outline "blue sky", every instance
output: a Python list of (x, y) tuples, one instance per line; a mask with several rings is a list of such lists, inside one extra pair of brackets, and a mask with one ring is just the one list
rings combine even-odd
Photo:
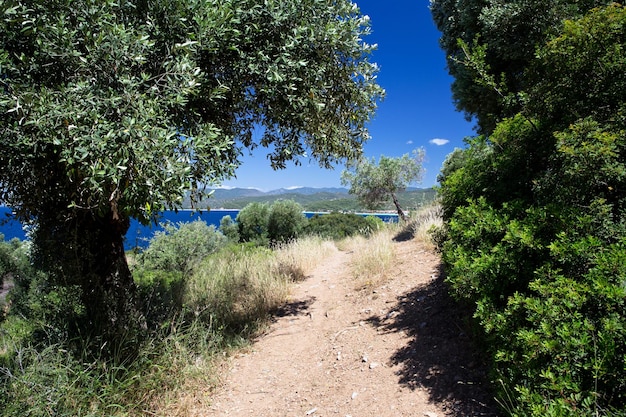
[[(371, 18), (372, 34), (365, 39), (370, 44), (379, 44), (371, 59), (380, 66), (379, 83), (386, 91), (386, 99), (379, 104), (377, 113), (369, 126), (371, 138), (364, 148), (365, 156), (378, 158), (382, 155), (396, 157), (410, 152), (417, 147), (422, 147), (426, 150), (425, 175), (420, 186), (430, 187), (436, 184), (436, 177), (445, 158), (456, 147), (463, 147), (463, 137), (474, 135), (472, 123), (466, 121), (463, 115), (454, 109), (450, 89), (452, 79), (447, 73), (444, 53), (439, 47), (438, 40), (440, 35), (431, 18), (427, 0), (355, 0), (363, 13)], [(304, 160), (301, 166), (289, 165), (286, 170), (272, 171), (262, 149), (257, 153), (245, 157), (236, 178), (223, 182), (224, 187), (249, 187), (267, 190), (300, 186), (321, 187), (340, 187), (340, 175), (344, 168), (340, 166), (333, 170), (323, 170), (313, 161)]]

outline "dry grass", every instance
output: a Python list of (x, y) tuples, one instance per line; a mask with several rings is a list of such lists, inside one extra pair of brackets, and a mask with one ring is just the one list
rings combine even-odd
[(251, 250), (235, 250), (208, 257), (189, 281), (185, 293), (185, 304), (193, 309), (197, 315), (211, 315), (218, 323), (236, 328), (261, 321), (267, 317), (268, 312), (276, 308), (286, 300), (289, 291), (288, 284), (294, 278), (282, 268), (271, 250), (256, 248)]
[[(337, 251), (335, 244), (317, 237), (310, 237), (293, 242), (273, 251), (258, 248), (239, 252), (225, 253), (206, 259), (188, 285), (186, 304), (195, 306), (199, 315), (210, 311), (228, 322), (245, 321), (263, 321), (270, 311), (285, 302), (289, 293), (289, 283), (295, 279), (302, 279), (326, 258)], [(173, 367), (182, 379), (179, 386), (162, 393), (154, 406), (155, 414), (179, 417), (200, 416), (205, 415), (214, 388), (218, 383), (219, 375), (225, 364), (219, 359), (228, 355), (224, 351), (224, 355), (201, 357), (191, 361), (185, 359)], [(188, 359), (191, 353), (185, 351), (185, 345), (172, 349)]]
[(351, 266), (356, 288), (359, 289), (372, 288), (378, 286), (387, 279), (393, 265), (394, 254), (393, 237), (398, 231), (398, 226), (394, 225), (388, 225), (377, 232), (368, 238), (361, 236), (355, 236), (342, 240), (339, 244), (340, 249), (354, 252)]
[(304, 279), (317, 266), (326, 258), (338, 250), (334, 243), (316, 236), (310, 236), (298, 240), (283, 246), (276, 252), (277, 260), (282, 269), (288, 271), (293, 271), (293, 280)]
[(352, 271), (355, 281), (355, 285), (357, 289), (372, 288), (378, 286), (385, 282), (393, 266), (395, 256), (394, 249), (394, 240), (411, 240), (433, 251), (435, 247), (430, 232), (434, 226), (439, 228), (442, 224), (441, 209), (439, 205), (434, 204), (422, 208), (414, 213), (407, 223), (399, 225), (388, 225), (367, 239), (362, 236), (351, 237), (338, 242), (337, 246), (341, 250), (354, 252)]
[(436, 248), (432, 240), (430, 232), (434, 227), (439, 227), (443, 226), (442, 211), (440, 204), (433, 204), (423, 207), (412, 215), (409, 222), (412, 226), (413, 230), (413, 238), (423, 244), (427, 245), (432, 249)]

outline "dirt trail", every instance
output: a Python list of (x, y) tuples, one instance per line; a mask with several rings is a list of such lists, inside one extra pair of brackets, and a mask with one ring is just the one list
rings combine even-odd
[(351, 253), (337, 251), (293, 290), (292, 301), (280, 311), (270, 329), (255, 342), (248, 351), (234, 356), (225, 367), (222, 386), (214, 396), (210, 408), (198, 415), (221, 416), (254, 416), (258, 417), (295, 416), (385, 417), (390, 416), (496, 416), (495, 408), (484, 382), (484, 368), (463, 328), (463, 315), (442, 289), (438, 257), (415, 241), (394, 242), (396, 255), (393, 276), (379, 287), (357, 290), (350, 271)]

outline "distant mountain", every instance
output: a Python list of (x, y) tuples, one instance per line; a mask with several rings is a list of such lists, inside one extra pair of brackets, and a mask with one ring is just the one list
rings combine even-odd
[(253, 197), (262, 196), (266, 194), (264, 192), (257, 189), (249, 188), (233, 188), (231, 189), (219, 188), (213, 190), (213, 198), (220, 199), (227, 199), (245, 197)]
[[(215, 189), (211, 198), (202, 201), (198, 208), (208, 208), (241, 209), (247, 205), (254, 202), (270, 204), (278, 200), (292, 200), (302, 205), (305, 210), (310, 211), (363, 211), (367, 210), (358, 201), (354, 195), (350, 195), (347, 188), (333, 187), (318, 188), (310, 187), (298, 187), (286, 189), (278, 189), (265, 192), (257, 189), (240, 188), (224, 189)], [(410, 210), (428, 203), (435, 198), (436, 192), (431, 188), (426, 189), (410, 188), (405, 192), (397, 195), (404, 210)], [(383, 210), (394, 210), (393, 204), (390, 202), (379, 209)]]
[(292, 188), (282, 188), (270, 191), (265, 194), (271, 195), (294, 194), (298, 194), (309, 195), (321, 193), (342, 194), (348, 194), (348, 189), (344, 188), (336, 187), (324, 187), (320, 188), (310, 187), (296, 187)]

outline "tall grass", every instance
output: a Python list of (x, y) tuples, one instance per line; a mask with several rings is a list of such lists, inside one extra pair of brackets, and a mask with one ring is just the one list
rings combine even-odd
[(240, 245), (232, 246), (216, 255), (206, 258), (192, 278), (188, 281), (185, 292), (184, 304), (193, 311), (196, 316), (210, 316), (209, 320), (234, 328), (240, 332), (246, 326), (253, 326), (267, 318), (267, 314), (282, 304), (288, 299), (290, 282), (303, 279), (317, 264), (336, 249), (333, 243), (316, 237), (307, 237), (272, 250), (265, 248)]
[(286, 300), (288, 293), (288, 284), (291, 277), (281, 273), (276, 257), (270, 249), (240, 245), (227, 248), (215, 256), (210, 256), (203, 261), (198, 270), (187, 282), (184, 298), (184, 303), (195, 315), (219, 326), (225, 326), (236, 331), (242, 331), (267, 317), (268, 312), (277, 307)]
[[(264, 324), (271, 311), (287, 301), (290, 281), (304, 278), (320, 260), (337, 250), (333, 243), (317, 238), (307, 238), (273, 250), (245, 245), (231, 246), (204, 259), (184, 283), (182, 298), (182, 308), (161, 323), (161, 328), (151, 329), (134, 359), (119, 357), (103, 359), (68, 349), (76, 341), (68, 341), (44, 346), (31, 344), (32, 326), (17, 317), (7, 317), (0, 327), (0, 416), (143, 416), (156, 415), (179, 416), (191, 415), (198, 401), (203, 401), (219, 379), (218, 359), (231, 349), (239, 347)], [(164, 304), (170, 295), (162, 294)], [(157, 308), (158, 298), (152, 304)]]
[(413, 239), (421, 243), (426, 245), (431, 249), (435, 249), (435, 244), (432, 237), (433, 230), (443, 227), (442, 207), (438, 204), (434, 203), (423, 207), (411, 214), (409, 224), (412, 229)]
[(280, 266), (288, 271), (292, 271), (293, 278), (297, 280), (305, 277), (312, 272), (314, 268), (320, 264), (326, 258), (337, 251), (336, 245), (331, 241), (318, 236), (307, 236), (282, 246), (276, 253), (277, 259)]
[(354, 279), (354, 284), (357, 289), (373, 288), (384, 282), (388, 277), (392, 269), (394, 256), (393, 237), (399, 230), (399, 226), (391, 224), (380, 229), (369, 237), (359, 236), (349, 237), (338, 243), (339, 249), (353, 252), (351, 267), (352, 274)]
[(431, 249), (435, 249), (435, 244), (432, 237), (432, 232), (443, 225), (440, 205), (434, 204), (421, 208), (412, 214), (407, 222), (399, 224), (387, 224), (369, 237), (360, 235), (347, 238), (336, 243), (340, 250), (354, 252), (351, 268), (355, 283), (355, 287), (359, 289), (373, 288), (384, 283), (392, 272), (395, 256), (395, 250), (394, 241), (409, 241)]

